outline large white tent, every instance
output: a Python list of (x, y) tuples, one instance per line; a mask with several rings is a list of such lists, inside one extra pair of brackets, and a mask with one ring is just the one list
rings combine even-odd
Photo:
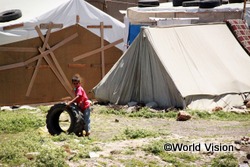
[(102, 80), (94, 87), (93, 91), (97, 100), (104, 102), (109, 102), (117, 104), (126, 104), (131, 101), (146, 103), (154, 101), (161, 107), (176, 107), (196, 109), (212, 109), (215, 107), (229, 108), (236, 105), (243, 105), (243, 101), (250, 90), (250, 80), (249, 76), (250, 66), (250, 58), (238, 42), (225, 24), (212, 24), (210, 25), (196, 25), (161, 28), (152, 28), (146, 27), (142, 28), (140, 33), (130, 47)]
[[(101, 11), (83, 0), (34, 0), (30, 1), (22, 0), (0, 0), (0, 13), (10, 10), (16, 9), (20, 9), (22, 13), (22, 17), (16, 20), (11, 21), (7, 22), (0, 22), (0, 45), (11, 43), (28, 39), (35, 37), (37, 37), (37, 33), (34, 28), (37, 25), (50, 22), (63, 24), (63, 28), (68, 27), (77, 23), (81, 26), (86, 28), (89, 25), (100, 25), (100, 22), (102, 22), (106, 25), (112, 25), (112, 29), (105, 29), (104, 39), (111, 43), (115, 41), (124, 37), (124, 33), (123, 31), (125, 27), (124, 24), (107, 14)], [(20, 23), (24, 23), (18, 28), (7, 30), (3, 28), (18, 24)], [(100, 29), (95, 29), (93, 28), (89, 30), (99, 36), (100, 36)], [(123, 50), (124, 44), (120, 44), (116, 46), (122, 50)], [(76, 21), (76, 16), (79, 16), (79, 22)], [(43, 33), (47, 32), (44, 29)], [(52, 32), (57, 30), (53, 29)]]

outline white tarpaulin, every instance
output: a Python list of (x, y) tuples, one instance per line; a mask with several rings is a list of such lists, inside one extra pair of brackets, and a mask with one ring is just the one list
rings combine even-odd
[(125, 104), (131, 101), (147, 103), (153, 101), (162, 107), (186, 107), (194, 109), (211, 109), (218, 106), (226, 108), (236, 105), (243, 105), (244, 93), (250, 92), (250, 79), (249, 75), (250, 67), (250, 58), (235, 38), (229, 29), (225, 24), (213, 24), (211, 25), (196, 25), (162, 28), (143, 28), (138, 36), (129, 48), (109, 72), (93, 90), (96, 98), (100, 101), (107, 101), (118, 104)]
[[(37, 37), (37, 33), (34, 29), (35, 26), (43, 23), (47, 23), (52, 22), (56, 24), (63, 24), (63, 28), (71, 26), (76, 24), (76, 16), (78, 15), (80, 19), (78, 24), (83, 27), (87, 27), (89, 25), (100, 25), (100, 22), (102, 22), (106, 25), (112, 25), (112, 29), (104, 29), (104, 39), (111, 43), (124, 37), (124, 24), (112, 17), (96, 8), (83, 0), (34, 0), (30, 1), (22, 0), (0, 0), (0, 13), (9, 10), (16, 9), (20, 9), (22, 13), (22, 17), (16, 20), (8, 22), (0, 23), (0, 45), (6, 44)], [(23, 23), (22, 27), (9, 30), (4, 30), (4, 27), (17, 24), (19, 23)], [(100, 29), (96, 28), (89, 29), (89, 30), (99, 36), (100, 36)], [(124, 44), (120, 44), (116, 46), (123, 51), (124, 48)], [(45, 33), (45, 30), (42, 32)]]
[[(149, 7), (145, 8), (135, 7), (131, 7), (127, 9), (127, 16), (130, 22), (134, 24), (143, 24), (152, 22), (152, 20), (150, 20), (150, 17), (161, 18), (184, 18), (197, 17), (200, 19), (198, 20), (194, 20), (194, 23), (200, 23), (219, 22), (223, 22), (224, 20), (231, 19), (238, 19), (242, 18), (242, 14), (244, 5), (243, 3), (235, 3), (225, 4), (212, 8), (199, 8), (199, 6), (184, 7), (182, 6), (174, 7), (172, 2), (167, 2), (165, 3), (161, 3), (160, 6), (156, 7)], [(249, 25), (250, 23), (250, 5), (248, 4), (246, 6), (246, 10), (245, 19)]]

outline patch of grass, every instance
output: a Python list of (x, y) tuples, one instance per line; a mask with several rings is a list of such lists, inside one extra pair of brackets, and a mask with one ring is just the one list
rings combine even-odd
[(143, 149), (145, 151), (153, 154), (159, 156), (162, 160), (172, 164), (175, 166), (185, 167), (190, 166), (194, 166), (196, 165), (191, 165), (196, 161), (200, 159), (201, 158), (197, 155), (187, 152), (169, 152), (165, 151), (163, 147), (166, 142), (162, 140), (157, 140), (159, 141), (155, 141), (150, 144), (146, 145)]
[(135, 152), (133, 148), (128, 148), (122, 152), (123, 154), (127, 155), (131, 155), (135, 154)]
[[(0, 140), (0, 164), (8, 166), (58, 166), (62, 167), (67, 166), (66, 161), (69, 157), (73, 161), (79, 160), (83, 158), (89, 158), (89, 152), (92, 150), (101, 150), (96, 146), (94, 146), (90, 143), (94, 142), (90, 139), (86, 138), (80, 138), (74, 135), (68, 135), (62, 132), (61, 135), (55, 136), (50, 136), (45, 135), (43, 136), (39, 135), (39, 131), (34, 130), (32, 131), (28, 131), (17, 133), (14, 138), (13, 135), (6, 135), (6, 139)], [(32, 152), (36, 152), (39, 154), (31, 160), (26, 157), (27, 153), (31, 153)], [(75, 151), (78, 153), (72, 156), (68, 151)]]
[(29, 129), (36, 129), (45, 125), (45, 119), (44, 117), (40, 117), (35, 114), (31, 114), (29, 110), (16, 110), (14, 111), (1, 111), (0, 114), (0, 123), (1, 121), (0, 128), (0, 134), (7, 133), (16, 133), (25, 131)]
[(93, 146), (91, 149), (91, 151), (97, 152), (98, 151), (102, 151), (102, 149), (98, 146)]
[(238, 166), (238, 162), (236, 156), (235, 158), (233, 154), (220, 154), (220, 155), (216, 157), (213, 160), (212, 158), (211, 167), (234, 167)]
[[(174, 120), (177, 116), (177, 112), (175, 111), (161, 112), (163, 111), (153, 112), (149, 109), (151, 108), (146, 107), (142, 107), (139, 111), (129, 112), (125, 111), (127, 110), (123, 108), (118, 108), (116, 109), (110, 108), (103, 106), (98, 112), (102, 114), (107, 114), (122, 115), (130, 117), (134, 117), (151, 118), (174, 118)], [(197, 110), (187, 110), (187, 112), (191, 114), (193, 118), (198, 119), (204, 119), (230, 121), (234, 121), (232, 120), (239, 121), (246, 121), (250, 119), (250, 113), (239, 113), (220, 111), (212, 112)]]
[(102, 107), (102, 109), (97, 111), (102, 114), (107, 114), (122, 115), (130, 117), (135, 117), (152, 118), (176, 118), (177, 112), (173, 111), (165, 112), (158, 111), (160, 112), (152, 112), (148, 107), (144, 107), (139, 110), (140, 111), (131, 112), (131, 113), (126, 111), (125, 109), (115, 109), (104, 107)]
[(44, 148), (40, 150), (40, 153), (35, 160), (34, 164), (38, 167), (51, 166), (51, 167), (55, 166), (60, 167), (64, 167), (68, 166), (66, 162), (65, 161), (67, 156), (65, 151), (61, 148), (49, 149), (49, 150)]
[(30, 152), (40, 152), (45, 149), (49, 153), (51, 141), (46, 139), (46, 138), (39, 136), (37, 132), (31, 131), (19, 133), (13, 138), (14, 137), (7, 139), (9, 140), (3, 140), (0, 144), (0, 162), (4, 164), (7, 164), (13, 166), (24, 164), (34, 163), (35, 162), (30, 162), (26, 156), (25, 155)]
[(39, 106), (36, 108), (40, 109), (42, 113), (47, 114), (47, 113), (50, 108), (50, 106)]
[(144, 107), (139, 110), (140, 111), (129, 113), (128, 116), (131, 117), (136, 117), (151, 118), (176, 118), (177, 114), (178, 113), (173, 111), (165, 112), (154, 112), (150, 111), (150, 109), (146, 107)]
[(218, 111), (211, 113), (207, 111), (191, 110), (187, 111), (192, 115), (193, 118), (199, 118), (209, 120), (214, 120), (231, 121), (246, 121), (250, 119), (250, 114), (248, 113), (236, 113), (232, 112)]
[(128, 113), (124, 110), (123, 109), (117, 110), (109, 108), (104, 107), (102, 108), (98, 111), (98, 112), (102, 114), (109, 114), (120, 115), (124, 115)]
[(195, 161), (199, 159), (199, 158), (196, 157), (196, 156), (189, 153), (185, 153), (171, 152), (173, 153), (168, 152), (164, 152), (159, 155), (163, 161), (165, 161), (172, 164), (173, 166), (180, 167), (194, 167), (197, 165), (194, 165)]
[(147, 166), (152, 167), (152, 163), (150, 164), (139, 159), (133, 158), (132, 159), (120, 160), (123, 164), (124, 165), (126, 166), (124, 167), (130, 167), (134, 166), (139, 167), (143, 167)]
[(119, 140), (134, 139), (142, 138), (151, 137), (155, 137), (159, 135), (155, 132), (143, 129), (134, 129), (126, 128), (122, 133), (121, 135), (116, 135), (113, 140)]
[(143, 150), (147, 152), (151, 153), (155, 155), (159, 155), (160, 153), (164, 152), (164, 147), (165, 141), (161, 140), (156, 140), (158, 141), (155, 141), (143, 147)]

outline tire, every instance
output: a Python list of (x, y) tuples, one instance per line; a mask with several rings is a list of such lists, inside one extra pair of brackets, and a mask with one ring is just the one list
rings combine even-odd
[(159, 0), (145, 0), (147, 1), (143, 0), (139, 0), (138, 3), (138, 7), (155, 7), (160, 5), (159, 2)]
[[(83, 135), (82, 133), (84, 125), (84, 121), (82, 112), (81, 111), (78, 106), (75, 105), (67, 106), (63, 103), (58, 103), (51, 107), (46, 117), (46, 122), (47, 128), (50, 134), (53, 135), (58, 135), (62, 133), (74, 133), (78, 136), (82, 136)], [(60, 115), (65, 111), (69, 114), (71, 121), (69, 128), (65, 131), (60, 127), (59, 121)]]
[(182, 6), (183, 0), (173, 0), (172, 2), (174, 7), (181, 6)]
[(222, 3), (218, 0), (203, 0), (205, 1), (200, 1), (199, 8), (213, 8), (217, 6), (220, 6), (221, 4)]
[(195, 0), (193, 1), (184, 1), (182, 4), (183, 7), (188, 7), (195, 6), (199, 6), (200, 2), (199, 0)]
[(0, 14), (0, 22), (6, 22), (18, 19), (18, 18), (22, 17), (22, 13), (21, 10), (17, 9), (12, 9), (14, 10), (8, 10), (1, 13)]

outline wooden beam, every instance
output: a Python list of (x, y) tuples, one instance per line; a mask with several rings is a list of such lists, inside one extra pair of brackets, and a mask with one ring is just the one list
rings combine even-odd
[(35, 69), (30, 82), (28, 88), (26, 92), (26, 96), (29, 96), (32, 88), (34, 84), (34, 82), (38, 72), (40, 64), (41, 64), (42, 59), (41, 57), (38, 61)]
[(50, 50), (45, 51), (38, 55), (29, 59), (24, 62), (26, 64), (28, 64), (39, 59), (40, 57), (44, 57), (43, 56), (48, 54), (52, 52), (66, 43), (77, 37), (79, 35), (76, 33), (74, 34), (69, 37), (68, 37), (62, 41), (53, 46)]
[(37, 52), (38, 51), (37, 48), (22, 47), (0, 47), (0, 51), (5, 51), (9, 52), (7, 51), (12, 52)]
[(42, 51), (44, 51), (48, 43), (48, 42), (51, 32), (53, 24), (54, 23), (50, 23), (48, 29), (47, 33), (46, 34), (45, 40), (42, 41), (44, 42), (42, 47)]
[(6, 70), (14, 68), (22, 67), (28, 65), (28, 64), (33, 62), (37, 60), (45, 55), (46, 55), (52, 52), (56, 49), (73, 39), (77, 37), (79, 35), (76, 33), (74, 34), (60, 42), (52, 47), (51, 50), (48, 50), (44, 52), (23, 62), (17, 63), (1, 66), (0, 67), (0, 71), (2, 70)]
[(87, 57), (100, 52), (103, 50), (105, 50), (110, 48), (118, 44), (123, 42), (123, 39), (120, 39), (114, 42), (104, 46), (103, 48), (99, 48), (95, 50), (82, 54), (74, 58), (73, 59), (74, 62)]
[[(101, 26), (99, 25), (88, 25), (87, 28), (101, 28)], [(112, 28), (112, 25), (104, 25), (103, 28)]]
[[(38, 60), (36, 67), (33, 74), (27, 90), (26, 92), (26, 96), (29, 96), (31, 91), (34, 84), (35, 79), (37, 75), (39, 68), (40, 65), (42, 60), (42, 58), (41, 56)], [(43, 45), (42, 49), (38, 51), (42, 52), (44, 51), (49, 39), (49, 38), (53, 24), (51, 22), (49, 25), (49, 28), (46, 34), (46, 37), (44, 42)]]
[(76, 23), (77, 25), (80, 21), (80, 16), (78, 15), (76, 15)]
[[(40, 25), (40, 29), (48, 29), (50, 24), (52, 23), (41, 23)], [(55, 28), (63, 28), (63, 24), (55, 24), (53, 23), (52, 29)]]
[(68, 64), (68, 67), (71, 68), (84, 68), (88, 65), (86, 64)]
[(66, 83), (63, 79), (59, 72), (58, 72), (56, 68), (52, 62), (49, 58), (50, 57), (46, 56), (44, 58), (49, 65), (56, 76), (64, 87), (69, 94), (70, 95), (73, 97), (74, 97), (74, 95), (72, 91), (67, 87)]
[(9, 30), (22, 27), (24, 26), (24, 23), (19, 23), (17, 24), (6, 26), (3, 27), (3, 30)]
[(21, 67), (25, 66), (25, 63), (23, 62), (19, 62), (21, 63), (17, 63), (6, 65), (0, 66), (0, 71), (4, 70), (8, 70), (9, 69)]
[(246, 6), (246, 0), (244, 0), (244, 1), (243, 5), (244, 3), (243, 7), (242, 18), (242, 20), (245, 20)]
[[(53, 62), (54, 60), (55, 65), (58, 70), (60, 75), (61, 75), (62, 79), (63, 80), (64, 80), (68, 88), (65, 89), (69, 92), (70, 91), (69, 95), (70, 94), (73, 98), (74, 96), (74, 95), (71, 91), (72, 88), (71, 85), (68, 80), (66, 76), (61, 68), (61, 67), (58, 62), (53, 52), (50, 52), (50, 54), (52, 58)], [(38, 27), (35, 27), (35, 28), (37, 31), (39, 35), (39, 36), (43, 42), (44, 40), (45, 42), (44, 35), (43, 37), (42, 33)], [(50, 50), (51, 48), (47, 43), (46, 48)]]
[[(26, 92), (26, 96), (29, 96), (32, 88), (34, 84), (34, 82), (36, 78), (39, 68), (40, 65), (42, 60), (42, 57), (40, 57), (37, 62), (35, 70), (31, 78), (28, 88)], [(53, 25), (52, 24), (51, 22), (49, 25), (49, 28), (46, 34), (46, 38), (43, 44), (43, 45), (42, 49), (38, 50), (40, 51), (40, 53), (44, 51), (47, 44), (49, 40), (50, 33)]]
[[(102, 79), (105, 75), (105, 61), (104, 54), (104, 50), (102, 50), (101, 53), (101, 60), (102, 68), (101, 66), (102, 72)], [(104, 46), (104, 25), (102, 21), (100, 24), (100, 28), (101, 42), (101, 48), (105, 47)]]

